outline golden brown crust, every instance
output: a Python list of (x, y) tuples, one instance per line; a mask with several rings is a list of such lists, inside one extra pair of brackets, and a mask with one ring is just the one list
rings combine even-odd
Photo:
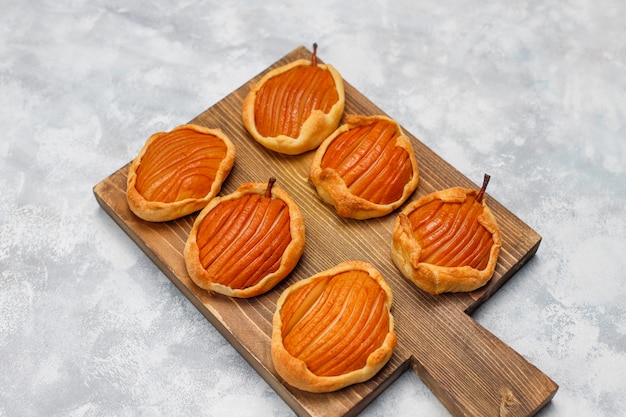
[(486, 198), (482, 199), (482, 211), (477, 218), (478, 223), (490, 233), (493, 241), (488, 253), (488, 259), (485, 267), (480, 269), (469, 266), (443, 266), (423, 261), (423, 249), (415, 235), (409, 216), (416, 210), (438, 200), (450, 203), (462, 203), (470, 196), (476, 197), (477, 191), (459, 187), (455, 187), (426, 195), (406, 206), (395, 220), (392, 236), (392, 242), (391, 257), (396, 265), (406, 278), (423, 290), (432, 294), (437, 294), (445, 292), (469, 292), (481, 287), (490, 280), (495, 270), (502, 242), (499, 228), (494, 217), (486, 203)]
[(303, 123), (297, 137), (281, 134), (273, 136), (267, 136), (259, 132), (255, 118), (255, 111), (258, 93), (269, 80), (299, 66), (312, 66), (311, 60), (301, 59), (270, 71), (256, 84), (252, 88), (245, 98), (242, 109), (242, 116), (245, 127), (255, 140), (268, 149), (278, 152), (291, 155), (297, 155), (316, 148), (338, 125), (343, 114), (345, 103), (345, 97), (343, 81), (339, 73), (330, 64), (317, 64), (318, 67), (329, 72), (332, 76), (338, 97), (335, 103), (327, 113), (318, 109), (313, 111)]
[[(273, 318), (273, 327), (271, 345), (272, 360), (278, 374), (290, 385), (309, 392), (331, 392), (353, 384), (363, 382), (373, 377), (389, 360), (395, 348), (396, 340), (393, 317), (390, 312), (393, 299), (391, 290), (379, 272), (370, 264), (359, 261), (348, 261), (296, 283), (285, 290), (278, 299), (276, 311)], [(332, 316), (331, 313), (321, 315), (322, 308), (317, 307), (326, 296), (330, 299), (326, 304), (341, 309), (336, 299), (329, 296), (332, 278), (338, 279), (345, 273), (352, 273), (364, 279), (371, 278), (375, 283), (367, 282), (377, 288), (377, 296), (381, 301), (374, 307), (371, 302), (364, 306), (350, 306), (360, 312), (367, 308), (375, 314), (384, 318), (377, 326), (367, 325), (338, 325), (329, 328), (325, 327), (319, 331), (329, 330), (323, 337), (334, 337), (344, 345), (337, 347), (338, 352), (318, 351), (309, 347), (309, 359), (301, 359), (307, 355), (301, 354), (295, 356), (286, 348), (287, 340), (299, 325), (312, 317)], [(360, 367), (341, 372), (335, 368), (335, 372), (318, 370), (318, 375), (310, 369), (317, 356), (327, 354), (340, 364), (333, 365), (341, 369), (356, 360), (355, 355), (366, 355), (362, 363), (358, 362)], [(299, 317), (293, 319), (294, 315), (284, 318), (287, 322), (283, 323), (283, 308), (302, 294), (311, 294), (304, 302), (296, 303), (297, 307), (304, 306), (306, 313), (301, 312)], [(355, 327), (358, 334), (362, 328), (368, 328), (377, 336), (367, 336), (378, 341), (370, 346), (353, 334), (347, 335), (327, 334), (339, 331), (347, 333)], [(344, 291), (354, 291), (361, 284), (350, 275), (350, 285)], [(321, 356), (322, 366), (328, 367), (328, 360)], [(337, 317), (337, 322), (343, 323), (345, 315)], [(291, 326), (287, 337), (282, 331)], [(304, 332), (302, 338), (311, 337), (309, 332)], [(360, 299), (347, 297), (348, 303)], [(342, 354), (340, 361), (335, 359)], [(331, 342), (331, 349), (336, 345)], [(305, 346), (298, 345), (299, 350)], [(364, 350), (363, 344), (369, 347)]]
[[(304, 220), (301, 212), (288, 193), (277, 185), (271, 186), (271, 199), (283, 201), (286, 205), (288, 212), (287, 217), (289, 238), (288, 243), (274, 241), (254, 246), (254, 249), (266, 253), (275, 253), (280, 255), (278, 269), (261, 276), (254, 285), (240, 287), (220, 282), (224, 277), (225, 270), (231, 273), (238, 267), (249, 268), (257, 260), (247, 260), (246, 255), (241, 251), (225, 256), (224, 261), (245, 263), (244, 265), (232, 264), (224, 268), (211, 269), (209, 265), (203, 265), (200, 259), (201, 249), (198, 242), (198, 234), (203, 221), (219, 206), (223, 204), (255, 195), (265, 195), (268, 183), (251, 182), (242, 184), (234, 193), (221, 197), (216, 197), (201, 211), (196, 219), (188, 237), (184, 251), (184, 257), (188, 273), (195, 284), (204, 289), (232, 297), (245, 298), (253, 297), (267, 292), (288, 275), (297, 264), (305, 248), (305, 229)], [(226, 240), (224, 236), (229, 230), (218, 231), (218, 239)], [(244, 240), (248, 243), (252, 242), (251, 238), (239, 239)], [(264, 236), (256, 235), (262, 240)], [(255, 272), (261, 271), (260, 266)], [(235, 217), (241, 218), (239, 214)]]
[[(127, 182), (127, 199), (130, 209), (139, 217), (147, 221), (156, 222), (162, 222), (176, 219), (197, 211), (206, 206), (209, 201), (219, 193), (222, 184), (230, 173), (235, 160), (235, 147), (226, 135), (219, 129), (210, 129), (203, 126), (192, 124), (186, 124), (177, 127), (168, 132), (159, 132), (151, 135), (137, 155), (130, 164)], [(202, 172), (202, 167), (215, 162), (215, 156), (209, 156), (201, 161), (190, 162), (189, 157), (202, 145), (197, 141), (190, 145), (192, 151), (178, 153), (179, 160), (175, 163), (179, 165), (178, 172), (187, 170), (192, 163), (196, 165), (196, 170), (192, 173), (196, 180), (190, 180), (189, 174), (185, 180), (177, 181), (177, 172), (173, 170), (169, 171), (171, 175), (167, 180), (163, 177), (154, 177), (153, 181), (167, 181), (152, 188), (160, 188), (173, 187), (178, 189), (178, 197), (168, 199), (168, 201), (162, 201), (146, 198), (139, 189), (138, 184), (140, 166), (150, 164), (154, 166), (160, 161), (148, 161), (143, 159), (151, 147), (170, 137), (183, 134), (183, 132), (200, 135), (208, 141), (216, 139), (223, 144), (219, 152), (221, 160), (217, 169), (208, 175), (212, 176), (209, 188), (207, 182), (207, 172)], [(199, 192), (193, 188), (202, 182), (207, 189)], [(194, 181), (196, 185), (189, 185)], [(213, 162), (209, 161), (213, 157)]]
[[(417, 188), (419, 180), (418, 166), (411, 143), (394, 120), (382, 115), (373, 116), (347, 115), (345, 124), (336, 129), (319, 147), (310, 166), (309, 178), (323, 201), (332, 205), (340, 216), (362, 220), (387, 215), (404, 203)], [(329, 152), (342, 152), (338, 148), (341, 142), (352, 140), (351, 133), (365, 131), (370, 128), (368, 139), (361, 139), (361, 146), (371, 146), (351, 168), (347, 163), (327, 163)], [(342, 154), (343, 161), (353, 160), (360, 148), (355, 148), (351, 154)], [(357, 176), (351, 173), (359, 169), (363, 172)], [(384, 147), (380, 145), (386, 137), (388, 141)], [(372, 138), (376, 136), (380, 131), (380, 139)]]

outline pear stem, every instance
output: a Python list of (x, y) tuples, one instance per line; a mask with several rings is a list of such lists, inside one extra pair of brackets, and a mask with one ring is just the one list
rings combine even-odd
[(317, 66), (317, 43), (314, 43), (313, 45), (312, 62), (312, 66)]
[(265, 196), (267, 198), (271, 198), (271, 191), (272, 187), (276, 181), (276, 178), (272, 177), (270, 177), (268, 181), (268, 184), (266, 189)]
[(485, 173), (484, 176), (483, 184), (479, 192), (476, 197), (476, 201), (480, 203), (482, 203), (483, 198), (488, 184), (491, 176)]

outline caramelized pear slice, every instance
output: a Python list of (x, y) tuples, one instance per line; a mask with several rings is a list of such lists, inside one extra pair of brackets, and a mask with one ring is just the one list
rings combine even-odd
[(374, 376), (390, 358), (396, 345), (393, 317), (389, 311), (393, 300), (391, 290), (379, 272), (370, 264), (359, 261), (348, 261), (292, 285), (281, 294), (273, 320), (271, 351), (274, 365), (278, 373), (287, 383), (300, 389), (312, 392), (328, 392), (337, 390), (349, 385), (365, 381)]
[(199, 210), (206, 206), (209, 201), (219, 193), (222, 184), (230, 172), (235, 161), (235, 148), (231, 141), (218, 129), (212, 129), (192, 124), (177, 126), (172, 131), (155, 133), (147, 140), (140, 152), (130, 164), (127, 182), (127, 199), (130, 209), (139, 217), (145, 220), (155, 222), (167, 221), (179, 218)]
[(334, 206), (340, 216), (362, 220), (387, 215), (405, 202), (418, 186), (419, 176), (418, 166), (412, 146), (400, 127), (395, 121), (385, 116), (369, 116), (347, 115), (345, 124), (340, 127), (323, 142), (317, 150), (310, 167), (309, 178), (323, 201)]
[(232, 297), (246, 298), (263, 294), (272, 288), (292, 271), (303, 253), (305, 244), (305, 233), (303, 216), (295, 203), (286, 192), (274, 183), (275, 179), (271, 178), (268, 183), (244, 183), (234, 193), (213, 199), (200, 213), (195, 221), (186, 243), (184, 253), (187, 270), (191, 278), (199, 287)]
[(456, 187), (429, 194), (411, 203), (400, 212), (394, 224), (392, 240), (392, 259), (403, 275), (424, 291), (434, 294), (446, 292), (469, 292), (481, 287), (489, 281), (494, 273), (502, 242), (498, 225), (485, 201), (485, 191), (490, 177), (486, 174), (483, 185), (479, 191)]
[(337, 127), (343, 114), (345, 99), (343, 81), (340, 75), (331, 65), (318, 63), (316, 58), (317, 46), (315, 43), (311, 60), (301, 59), (270, 71), (250, 90), (244, 101), (242, 111), (243, 123), (254, 139), (267, 148), (282, 153), (292, 155), (300, 154), (318, 147), (321, 142)]

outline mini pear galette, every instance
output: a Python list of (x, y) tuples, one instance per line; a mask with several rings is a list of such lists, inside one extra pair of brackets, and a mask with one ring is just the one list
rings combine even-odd
[(159, 132), (151, 135), (129, 166), (126, 197), (131, 211), (144, 220), (152, 222), (162, 222), (176, 219), (202, 209), (220, 191), (222, 184), (229, 174), (235, 161), (235, 146), (220, 129), (211, 129), (195, 124), (186, 124), (177, 127), (169, 132)]
[(490, 177), (486, 175), (480, 191), (458, 187), (443, 190), (426, 195), (409, 204), (400, 212), (395, 221), (393, 230), (391, 255), (394, 262), (404, 276), (424, 291), (434, 294), (446, 292), (469, 292), (481, 287), (489, 281), (494, 273), (502, 243), (500, 231), (495, 218), (486, 203), (485, 191)]
[(297, 282), (286, 289), (279, 298), (273, 320), (271, 347), (272, 360), (277, 373), (290, 385), (309, 392), (329, 392), (370, 379), (388, 362), (396, 346), (396, 336), (393, 317), (390, 312), (393, 299), (391, 289), (374, 266), (360, 261), (347, 261), (311, 277)]
[(311, 60), (300, 59), (270, 71), (250, 90), (244, 101), (242, 110), (243, 124), (255, 140), (268, 149), (284, 154), (295, 155), (314, 149), (338, 126), (344, 111), (345, 95), (342, 77), (331, 65), (318, 63), (316, 57), (317, 48), (315, 44)]
[(253, 297), (267, 292), (288, 275), (297, 264), (304, 250), (305, 244), (304, 219), (298, 207), (286, 191), (274, 184), (276, 179), (272, 178), (266, 183), (255, 182), (243, 183), (234, 193), (215, 198), (200, 212), (193, 225), (185, 246), (184, 255), (187, 270), (194, 283), (204, 289), (228, 296), (243, 298)]
[(404, 203), (418, 186), (419, 176), (418, 166), (411, 143), (395, 121), (385, 116), (370, 116), (346, 115), (345, 123), (323, 142), (317, 150), (310, 167), (309, 178), (323, 201), (332, 205), (340, 216), (362, 220), (387, 215)]

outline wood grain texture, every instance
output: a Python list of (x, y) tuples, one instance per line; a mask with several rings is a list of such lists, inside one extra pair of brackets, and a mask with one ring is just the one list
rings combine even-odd
[[(391, 233), (395, 212), (383, 218), (362, 221), (339, 218), (331, 207), (322, 203), (308, 179), (308, 170), (314, 151), (296, 156), (286, 156), (267, 150), (255, 142), (245, 129), (241, 120), (241, 104), (250, 87), (272, 68), (300, 58), (311, 57), (308, 48), (299, 47), (191, 121), (209, 127), (222, 129), (235, 144), (237, 151), (235, 166), (223, 186), (221, 195), (231, 193), (244, 181), (265, 181), (273, 175), (300, 207), (305, 217), (307, 240), (305, 252), (293, 273), (268, 294), (252, 299), (233, 299), (208, 293), (193, 284), (186, 272), (182, 251), (196, 214), (174, 221), (160, 224), (144, 222), (129, 211), (125, 196), (128, 164), (94, 186), (94, 193), (100, 205), (290, 406), (300, 416), (352, 416), (357, 414), (406, 370), (412, 368), (454, 416), (532, 416), (552, 399), (558, 387), (551, 379), (492, 334), (472, 320), (468, 315), (484, 302), (521, 268), (535, 253), (542, 238), (501, 204), (488, 196), (487, 201), (501, 228), (503, 244), (494, 277), (484, 288), (467, 294), (428, 295), (402, 277), (390, 258)], [(313, 394), (300, 391), (284, 384), (274, 370), (270, 354), (271, 324), (277, 298), (288, 285), (350, 259), (366, 261), (377, 267), (392, 288), (394, 295), (393, 312), (399, 343), (389, 363), (370, 381), (327, 394)], [(405, 129), (413, 146), (420, 170), (420, 184), (410, 201), (433, 191), (454, 186), (479, 187), (438, 156)], [(346, 82), (346, 113), (369, 115), (385, 113)]]

